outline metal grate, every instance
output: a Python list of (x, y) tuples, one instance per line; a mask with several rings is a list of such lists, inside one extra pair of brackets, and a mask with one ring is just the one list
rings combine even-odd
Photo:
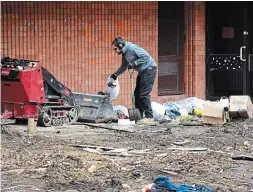
[(211, 55), (208, 57), (208, 61), (209, 69), (210, 71), (219, 70), (242, 70), (243, 68), (243, 63), (238, 55)]
[(159, 67), (158, 74), (158, 95), (160, 96), (164, 95), (179, 94), (183, 94), (183, 81), (184, 51), (184, 2), (159, 2), (158, 7), (159, 7), (158, 12), (158, 63)]
[(239, 55), (233, 54), (229, 55), (225, 54), (214, 54), (209, 56), (207, 60), (208, 80), (208, 88), (210, 92), (210, 96), (213, 97), (213, 96), (217, 97), (235, 95), (239, 94), (243, 94), (243, 67), (242, 69), (243, 64), (239, 57)]

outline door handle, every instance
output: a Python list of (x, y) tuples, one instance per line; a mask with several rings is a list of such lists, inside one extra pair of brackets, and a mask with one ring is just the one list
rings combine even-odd
[(246, 61), (246, 59), (243, 59), (242, 53), (243, 49), (246, 49), (246, 46), (242, 46), (241, 48), (240, 46), (240, 60), (242, 61)]

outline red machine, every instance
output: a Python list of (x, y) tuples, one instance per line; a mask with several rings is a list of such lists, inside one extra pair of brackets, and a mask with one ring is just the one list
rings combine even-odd
[(71, 124), (77, 121), (78, 117), (78, 110), (75, 105), (73, 95), (70, 89), (69, 89), (55, 79), (55, 77), (40, 65), (39, 61), (23, 60), (11, 59), (7, 57), (1, 60), (1, 114), (3, 118), (22, 119), (33, 117), (37, 120), (39, 125), (46, 126), (67, 124)]

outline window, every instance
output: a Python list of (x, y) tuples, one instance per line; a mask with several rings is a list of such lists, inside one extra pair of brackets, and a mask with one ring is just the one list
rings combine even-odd
[(184, 2), (159, 2), (158, 7), (158, 64), (159, 68), (158, 73), (158, 95), (161, 96), (171, 95), (178, 94), (183, 94), (183, 77), (184, 55)]

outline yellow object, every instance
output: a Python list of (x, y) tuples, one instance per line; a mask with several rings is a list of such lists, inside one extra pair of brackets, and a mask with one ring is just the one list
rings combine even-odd
[(194, 109), (193, 112), (197, 115), (201, 115), (202, 116), (203, 115), (203, 111), (198, 109)]

